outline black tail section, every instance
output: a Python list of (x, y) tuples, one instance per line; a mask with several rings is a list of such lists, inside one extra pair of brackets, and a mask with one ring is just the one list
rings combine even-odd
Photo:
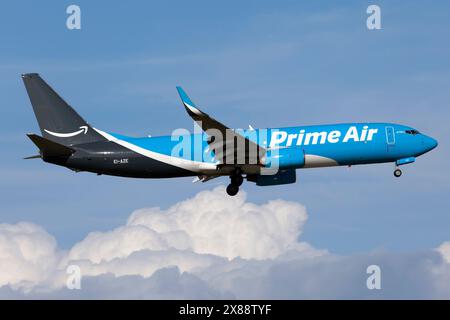
[(105, 138), (98, 133), (69, 105), (36, 73), (30, 73), (28, 74), (23, 74), (22, 77), (43, 137), (62, 145), (67, 146), (105, 140)]

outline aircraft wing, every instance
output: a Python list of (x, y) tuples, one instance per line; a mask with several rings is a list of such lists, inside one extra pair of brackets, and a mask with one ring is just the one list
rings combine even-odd
[[(243, 165), (249, 164), (260, 165), (260, 159), (265, 155), (266, 149), (247, 137), (245, 137), (232, 129), (211, 117), (199, 109), (195, 105), (182, 88), (178, 86), (177, 90), (184, 106), (187, 112), (191, 117), (209, 136), (214, 138), (208, 141), (209, 147), (215, 154), (215, 159), (217, 159), (221, 165)], [(216, 138), (219, 132), (222, 138), (221, 139)]]
[(218, 175), (200, 175), (196, 177), (195, 177), (193, 181), (191, 182), (195, 183), (199, 182), (203, 182), (203, 183), (222, 176)]

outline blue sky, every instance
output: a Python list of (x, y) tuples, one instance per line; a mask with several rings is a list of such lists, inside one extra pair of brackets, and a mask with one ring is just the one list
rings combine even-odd
[[(3, 4), (0, 14), (0, 133), (1, 185), (0, 223), (30, 221), (42, 226), (55, 236), (62, 247), (68, 248), (94, 230), (108, 230), (122, 224), (134, 209), (157, 206), (164, 208), (217, 185), (227, 183), (227, 179), (191, 185), (191, 178), (160, 180), (138, 180), (73, 173), (66, 169), (22, 158), (35, 153), (35, 148), (24, 133), (39, 131), (19, 74), (26, 72), (38, 72), (93, 125), (104, 130), (133, 135), (168, 134), (175, 128), (192, 128), (192, 122), (179, 102), (175, 86), (182, 85), (201, 108), (230, 127), (269, 127), (359, 121), (386, 121), (410, 125), (436, 138), (440, 144), (438, 148), (405, 168), (401, 179), (394, 179), (391, 164), (345, 168), (299, 170), (297, 184), (270, 188), (259, 188), (247, 183), (244, 187), (251, 202), (259, 203), (278, 198), (299, 202), (306, 206), (309, 218), (301, 238), (317, 247), (343, 254), (383, 249), (394, 251), (413, 251), (432, 248), (449, 239), (450, 213), (448, 159), (450, 155), (447, 141), (450, 93), (450, 45), (448, 41), (450, 6), (445, 2), (409, 1), (347, 1), (339, 4), (331, 1), (243, 1), (211, 2), (139, 1), (110, 4), (106, 1), (17, 1)], [(82, 10), (82, 30), (70, 31), (65, 28), (66, 6), (77, 3)], [(382, 12), (382, 31), (366, 30), (366, 7), (373, 3), (380, 5)]]

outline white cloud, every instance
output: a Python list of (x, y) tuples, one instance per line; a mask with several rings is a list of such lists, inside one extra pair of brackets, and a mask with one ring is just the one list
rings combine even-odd
[(266, 259), (273, 258), (290, 249), (301, 249), (306, 247), (297, 241), (307, 217), (305, 208), (299, 204), (280, 200), (274, 200), (262, 205), (253, 204), (245, 201), (245, 191), (233, 198), (226, 196), (222, 186), (210, 191), (199, 192), (195, 197), (176, 204), (166, 210), (155, 208), (140, 209), (132, 213), (128, 220), (126, 225), (108, 232), (95, 232), (90, 234), (82, 241), (77, 244), (69, 251), (68, 260), (88, 260), (93, 263), (98, 264), (120, 258), (125, 258), (134, 252), (145, 250), (155, 252), (176, 250), (180, 252), (184, 251), (201, 255), (208, 254), (229, 259), (239, 257), (247, 259)]
[[(108, 232), (93, 232), (66, 252), (58, 249), (55, 239), (40, 227), (29, 223), (19, 223), (15, 225), (0, 224), (0, 297), (93, 298), (219, 298), (227, 297), (248, 298), (408, 298), (450, 297), (450, 289), (444, 285), (450, 278), (450, 242), (445, 243), (435, 251), (414, 254), (392, 255), (383, 252), (352, 256), (337, 256), (298, 240), (307, 219), (306, 209), (298, 203), (276, 200), (259, 205), (247, 202), (245, 191), (232, 198), (227, 196), (222, 186), (210, 191), (200, 192), (194, 197), (178, 203), (165, 210), (158, 208), (141, 209), (132, 213), (126, 224)], [(383, 291), (370, 291), (365, 287), (367, 265), (379, 264), (383, 271)], [(65, 288), (66, 275), (65, 270), (70, 263), (79, 265), (83, 275), (82, 290), (69, 290)]]
[(445, 242), (438, 247), (437, 250), (443, 257), (447, 262), (448, 263), (450, 263), (450, 241), (446, 241), (448, 242)]
[(31, 223), (22, 222), (14, 225), (6, 224), (0, 224), (0, 286), (9, 285), (14, 288), (18, 288), (26, 290), (30, 289), (36, 284), (44, 282), (49, 277), (51, 272), (56, 266), (58, 259), (57, 247), (56, 240), (41, 227)]

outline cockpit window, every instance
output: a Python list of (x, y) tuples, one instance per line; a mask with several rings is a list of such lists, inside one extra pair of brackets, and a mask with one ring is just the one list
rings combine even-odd
[(410, 130), (406, 130), (405, 133), (407, 134), (416, 135), (421, 133), (417, 130), (414, 129)]

